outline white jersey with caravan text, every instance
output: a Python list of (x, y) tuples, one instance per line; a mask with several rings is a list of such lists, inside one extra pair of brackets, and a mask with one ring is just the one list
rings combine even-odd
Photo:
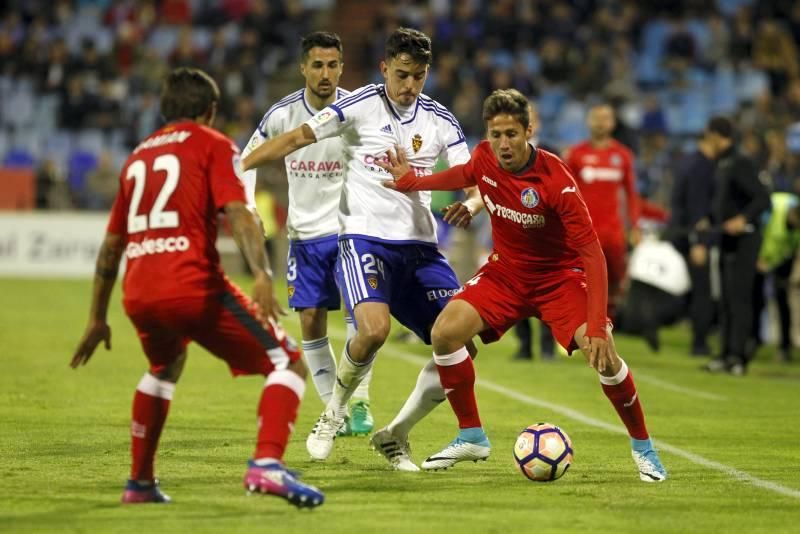
[[(289, 238), (293, 240), (307, 240), (337, 234), (339, 230), (338, 213), (344, 169), (343, 147), (341, 138), (334, 137), (300, 149), (286, 156), (284, 161), (288, 180), (289, 204), (287, 224)], [(243, 151), (243, 158), (266, 140), (297, 128), (319, 111), (310, 106), (305, 97), (305, 89), (301, 89), (280, 100), (267, 111)], [(243, 179), (249, 204), (255, 205), (256, 170), (246, 171)], [(337, 100), (349, 95), (348, 91), (337, 88)]]
[(338, 136), (344, 140), (345, 176), (339, 215), (341, 235), (358, 236), (393, 242), (413, 242), (436, 243), (436, 222), (430, 210), (431, 193), (427, 191), (401, 193), (382, 187), (381, 182), (393, 179), (391, 175), (375, 164), (376, 159), (386, 158), (387, 151), (400, 144), (405, 150), (409, 163), (419, 176), (430, 175), (435, 164), (441, 156), (449, 166), (466, 163), (471, 157), (459, 123), (446, 108), (421, 93), (413, 105), (403, 108), (390, 101), (383, 85), (367, 85), (328, 106), (306, 122), (312, 129), (318, 141)]

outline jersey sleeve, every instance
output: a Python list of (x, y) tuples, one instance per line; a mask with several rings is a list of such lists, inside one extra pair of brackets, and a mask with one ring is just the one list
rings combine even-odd
[(444, 138), (445, 146), (440, 155), (450, 166), (462, 164), (470, 160), (470, 154), (465, 137), (458, 121), (454, 117), (451, 119), (441, 119), (445, 133)]
[(566, 231), (566, 239), (569, 246), (576, 250), (587, 245), (597, 238), (588, 209), (573, 176), (566, 164), (560, 160), (553, 159), (553, 193), (555, 197), (553, 205)]
[[(257, 173), (257, 169), (251, 169), (241, 173), (241, 179), (243, 183), (248, 207), (252, 209), (255, 208), (255, 194)], [(263, 143), (267, 137), (263, 135), (260, 125), (253, 133), (247, 144), (242, 152), (241, 157), (245, 157)]]
[(242, 175), (239, 150), (231, 141), (221, 139), (214, 142), (210, 150), (208, 169), (211, 195), (216, 208), (221, 209), (230, 202), (240, 201), (249, 205), (245, 190), (244, 179)]

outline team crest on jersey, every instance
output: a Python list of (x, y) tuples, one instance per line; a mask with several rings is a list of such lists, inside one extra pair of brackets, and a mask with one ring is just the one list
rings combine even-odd
[(291, 298), (292, 298), (295, 292), (295, 288), (293, 285), (289, 285), (287, 288), (288, 297)]
[(369, 285), (373, 290), (378, 288), (378, 281), (376, 277), (371, 276), (369, 277), (368, 277), (367, 281)]
[(412, 138), (412, 148), (414, 152), (415, 153), (419, 152), (423, 143), (423, 139), (422, 138), (419, 134), (415, 134)]
[(528, 208), (533, 208), (538, 205), (540, 199), (538, 194), (534, 188), (529, 187), (523, 190), (521, 194), (521, 201), (524, 206)]

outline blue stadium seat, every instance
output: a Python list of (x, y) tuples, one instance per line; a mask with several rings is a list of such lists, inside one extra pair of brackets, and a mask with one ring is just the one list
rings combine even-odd
[(26, 168), (35, 168), (36, 160), (31, 152), (24, 148), (15, 147), (10, 149), (7, 151), (3, 160), (3, 166), (7, 167)]
[(767, 76), (761, 71), (747, 66), (742, 68), (737, 74), (736, 80), (737, 96), (738, 100), (742, 102), (751, 102), (757, 99), (757, 97), (769, 89), (769, 82)]
[(576, 100), (571, 100), (565, 104), (556, 121), (556, 137), (560, 146), (574, 144), (588, 137), (588, 130), (585, 124), (586, 109), (583, 103)]
[(567, 93), (565, 89), (559, 86), (550, 86), (543, 88), (537, 101), (537, 105), (539, 113), (543, 120), (550, 120), (559, 114), (567, 98)]
[(736, 77), (734, 70), (730, 64), (717, 65), (717, 67), (711, 85), (711, 108), (713, 113), (728, 114), (733, 113), (737, 108), (739, 104)]
[(67, 180), (69, 187), (72, 192), (78, 207), (82, 208), (86, 207), (87, 191), (86, 192), (87, 180), (87, 176), (97, 165), (97, 157), (95, 153), (82, 150), (77, 150), (70, 154), (68, 162), (67, 173)]

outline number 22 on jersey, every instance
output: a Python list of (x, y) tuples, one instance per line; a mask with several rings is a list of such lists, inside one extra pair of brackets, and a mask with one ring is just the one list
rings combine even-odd
[(135, 160), (128, 167), (126, 179), (135, 181), (128, 213), (127, 224), (129, 234), (141, 232), (149, 229), (174, 228), (179, 226), (179, 217), (177, 211), (165, 211), (164, 209), (169, 199), (177, 187), (180, 175), (180, 161), (174, 154), (163, 154), (153, 160), (152, 172), (166, 172), (166, 177), (164, 183), (154, 202), (149, 214), (139, 214), (138, 211), (144, 191), (147, 177), (147, 168), (145, 162), (141, 160)]

